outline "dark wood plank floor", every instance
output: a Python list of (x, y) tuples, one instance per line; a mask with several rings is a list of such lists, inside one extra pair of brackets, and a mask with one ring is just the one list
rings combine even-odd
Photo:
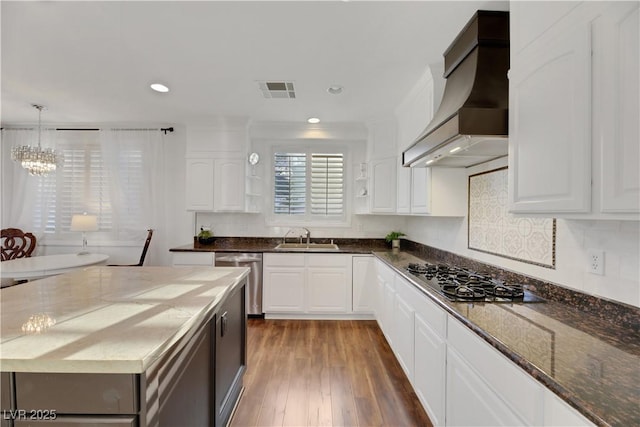
[(350, 426), (432, 426), (375, 321), (274, 320), (248, 319), (248, 365), (244, 381), (245, 390), (231, 423), (231, 427), (268, 426)]

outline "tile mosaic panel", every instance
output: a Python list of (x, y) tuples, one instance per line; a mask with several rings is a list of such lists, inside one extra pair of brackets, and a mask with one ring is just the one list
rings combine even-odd
[(468, 248), (475, 250), (550, 268), (555, 268), (555, 219), (547, 218), (533, 218), (517, 217), (508, 213), (507, 200), (507, 168), (504, 168), (469, 176)]

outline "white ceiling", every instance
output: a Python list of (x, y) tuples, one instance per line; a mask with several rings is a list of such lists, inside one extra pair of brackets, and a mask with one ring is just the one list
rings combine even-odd
[[(325, 122), (362, 122), (391, 112), (431, 63), (441, 63), (444, 51), (477, 9), (508, 10), (508, 2), (360, 1), (226, 1), (21, 2), (1, 1), (1, 118), (3, 124), (34, 122), (38, 116), (31, 103), (47, 105), (42, 122), (71, 123), (131, 122), (177, 124), (219, 116), (247, 117), (255, 121), (302, 121), (311, 116), (320, 117)], [(258, 80), (294, 81), (297, 99), (264, 99), (258, 87)], [(172, 88), (168, 94), (154, 93), (148, 86), (157, 80)], [(325, 90), (334, 83), (345, 87), (343, 95), (329, 95)]]

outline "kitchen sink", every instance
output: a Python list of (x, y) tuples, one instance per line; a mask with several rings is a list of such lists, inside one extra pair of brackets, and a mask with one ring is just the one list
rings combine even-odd
[(274, 249), (276, 250), (297, 251), (305, 252), (306, 251), (338, 251), (339, 249), (338, 245), (331, 243), (282, 243), (277, 245)]

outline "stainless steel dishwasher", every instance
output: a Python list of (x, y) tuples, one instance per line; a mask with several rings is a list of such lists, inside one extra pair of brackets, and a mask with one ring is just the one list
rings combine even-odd
[(263, 316), (262, 303), (262, 253), (247, 253), (225, 252), (216, 252), (215, 257), (215, 266), (249, 267), (251, 270), (247, 279), (246, 294), (246, 304), (247, 314), (253, 316)]

